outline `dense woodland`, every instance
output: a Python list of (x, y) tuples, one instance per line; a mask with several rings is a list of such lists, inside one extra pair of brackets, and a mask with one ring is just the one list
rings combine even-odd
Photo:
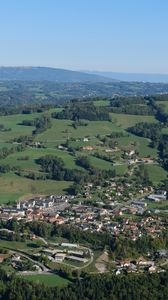
[(163, 300), (167, 299), (168, 291), (168, 272), (157, 274), (149, 274), (121, 276), (103, 275), (85, 275), (83, 280), (79, 280), (62, 289), (58, 288), (49, 288), (43, 285), (32, 283), (23, 279), (19, 279), (15, 276), (8, 277), (2, 269), (0, 272), (0, 294), (2, 300), (49, 300), (80, 300), (103, 300), (107, 299), (116, 300), (143, 300), (141, 299), (150, 300)]
[(140, 97), (115, 97), (111, 100), (110, 104), (111, 108), (111, 111), (115, 113), (120, 113), (136, 115), (153, 115), (155, 111), (153, 107), (149, 105), (150, 103), (144, 98), (146, 97), (142, 97), (138, 96)]
[(66, 106), (64, 110), (60, 112), (51, 114), (53, 117), (59, 119), (67, 119), (75, 121), (79, 121), (81, 119), (86, 119), (92, 121), (109, 121), (110, 119), (109, 114), (107, 109), (103, 107), (95, 107), (92, 102), (87, 102), (83, 103), (79, 102), (73, 103), (73, 101), (70, 105)]

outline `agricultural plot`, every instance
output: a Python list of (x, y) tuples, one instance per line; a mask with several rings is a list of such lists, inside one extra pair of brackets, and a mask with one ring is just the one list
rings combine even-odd
[(64, 194), (66, 189), (69, 188), (72, 183), (70, 182), (63, 181), (45, 180), (37, 180), (37, 181), (22, 177), (16, 175), (12, 173), (8, 173), (0, 176), (0, 203), (4, 203), (4, 198), (6, 203), (7, 201), (8, 203), (8, 198), (12, 201), (16, 201), (16, 195), (22, 196), (23, 198), (29, 196), (30, 199), (33, 195), (39, 195), (60, 194)]
[(63, 278), (58, 275), (54, 274), (41, 274), (39, 275), (28, 275), (23, 278), (25, 279), (34, 282), (37, 284), (43, 284), (48, 286), (49, 287), (63, 287), (68, 285), (69, 283), (69, 281), (68, 280)]
[(157, 121), (154, 116), (138, 115), (119, 114), (114, 113), (110, 113), (111, 117), (112, 117), (112, 121), (116, 123), (119, 126), (124, 129), (128, 129), (126, 128), (133, 126), (137, 123), (141, 122), (145, 122), (152, 123), (157, 122)]
[(136, 136), (132, 134), (129, 134), (129, 136), (119, 138), (115, 139), (117, 141), (118, 145), (118, 147), (120, 147), (123, 149), (132, 149), (136, 150), (139, 154), (139, 157), (152, 156), (150, 157), (156, 158), (157, 156), (157, 151), (155, 148), (151, 148), (150, 145), (150, 140), (146, 138)]
[(82, 139), (85, 137), (89, 137), (90, 140), (95, 139), (95, 138), (98, 134), (102, 136), (105, 136), (113, 132), (119, 132), (123, 130), (118, 126), (111, 122), (105, 121), (87, 121), (85, 122), (89, 125), (85, 126), (79, 126), (76, 130), (72, 125), (73, 121), (69, 120), (59, 120), (53, 119), (52, 122), (52, 127), (36, 137), (36, 140), (44, 142), (48, 147), (52, 147), (64, 142), (69, 138), (69, 139), (73, 138), (74, 139)]
[[(111, 170), (115, 169), (117, 175), (124, 175), (128, 170), (128, 164), (121, 159), (121, 151), (133, 149), (137, 151), (139, 158), (150, 156), (157, 159), (157, 150), (150, 147), (150, 140), (127, 133), (125, 130), (136, 123), (144, 121), (149, 122), (158, 122), (153, 116), (142, 116), (111, 113), (112, 121), (91, 121), (85, 120), (86, 126), (79, 126), (75, 129), (71, 120), (67, 120), (51, 119), (52, 123), (52, 127), (40, 134), (36, 135), (35, 140), (43, 143), (46, 148), (35, 148), (27, 147), (25, 151), (13, 153), (5, 158), (0, 160), (0, 164), (9, 165), (12, 167), (20, 167), (22, 172), (41, 172), (40, 166), (36, 162), (37, 159), (46, 155), (53, 155), (61, 158), (64, 162), (67, 169), (77, 169), (82, 170), (82, 168), (76, 164), (76, 158), (79, 154), (88, 156), (93, 167), (99, 168), (103, 170)], [(10, 172), (5, 174), (1, 175), (0, 182), (0, 201), (4, 203), (15, 200), (23, 196), (33, 195), (60, 194), (64, 193), (67, 188), (71, 186), (71, 182), (48, 180), (32, 180), (24, 177), (20, 177)], [(11, 128), (11, 131), (0, 132), (0, 148), (13, 146), (8, 141), (16, 137), (23, 135), (31, 135), (32, 131), (35, 127), (19, 125), (23, 120), (31, 120), (36, 118), (43, 114), (49, 115), (53, 112), (62, 110), (60, 108), (51, 109), (43, 113), (36, 113), (25, 115), (21, 114), (1, 117), (0, 123), (3, 124), (5, 129)], [(96, 146), (96, 151), (104, 155), (107, 147), (101, 143), (101, 139), (109, 135), (114, 132), (120, 132), (125, 133), (125, 137), (113, 138), (114, 143), (116, 140), (119, 152), (108, 154), (115, 159), (115, 164), (102, 158), (98, 158), (93, 155), (94, 151), (81, 150), (80, 148), (86, 146)], [(151, 171), (152, 166), (148, 166), (151, 178), (154, 182), (158, 182), (159, 176), (166, 177), (165, 172), (161, 167), (156, 166), (155, 172)], [(77, 148), (76, 156), (65, 150), (59, 150), (58, 146), (66, 142), (69, 138), (69, 146), (75, 150)], [(95, 106), (109, 106), (109, 101), (95, 101)], [(157, 179), (157, 172), (159, 174)]]
[[(69, 153), (68, 152), (59, 150), (55, 148), (28, 148), (24, 151), (15, 153), (10, 155), (6, 158), (2, 160), (0, 160), (0, 163), (4, 164), (8, 164), (12, 166), (19, 166), (22, 170), (31, 171), (40, 171), (40, 165), (37, 164), (36, 161), (39, 158), (46, 155), (53, 155), (63, 159), (63, 160), (67, 167), (71, 169), (74, 168), (80, 169), (80, 167), (75, 164), (75, 158)], [(24, 157), (28, 157), (25, 160)]]

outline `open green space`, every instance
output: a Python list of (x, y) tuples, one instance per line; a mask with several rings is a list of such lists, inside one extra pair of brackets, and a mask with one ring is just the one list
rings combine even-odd
[[(19, 250), (24, 252), (25, 254), (29, 254), (28, 255), (38, 251), (40, 250), (36, 247), (35, 248), (36, 243), (38, 246), (38, 240), (32, 242), (31, 240), (29, 241), (23, 242), (15, 241), (11, 241), (0, 239), (0, 244), (2, 248), (5, 248), (10, 249), (14, 251), (19, 251)], [(40, 242), (41, 243), (42, 243), (41, 239)]]
[(164, 108), (165, 113), (168, 113), (168, 101), (156, 101), (156, 104)]
[[(8, 164), (12, 166), (18, 166), (22, 169), (24, 170), (35, 171), (39, 171), (41, 166), (37, 164), (36, 161), (39, 158), (46, 155), (53, 155), (63, 159), (64, 163), (66, 164), (67, 168), (76, 168), (80, 169), (75, 163), (75, 157), (68, 153), (69, 152), (59, 150), (55, 148), (27, 148), (25, 151), (21, 152), (17, 152), (8, 156), (8, 157), (2, 160), (0, 160), (0, 163), (4, 164)], [(30, 157), (29, 158), (28, 160), (21, 160), (19, 159), (26, 156)]]
[(11, 193), (11, 191), (5, 193), (1, 192), (0, 193), (0, 204), (3, 203), (3, 204), (7, 203), (11, 202), (9, 203), (15, 202), (20, 198), (21, 198), (22, 195), (23, 197), (23, 193)]
[(78, 139), (82, 139), (85, 137), (89, 137), (90, 141), (95, 138), (98, 134), (104, 136), (105, 136), (111, 133), (111, 132), (122, 131), (120, 127), (113, 123), (108, 121), (87, 121), (85, 122), (89, 125), (85, 126), (79, 126), (76, 130), (72, 125), (73, 121), (69, 120), (59, 120), (53, 119), (52, 122), (52, 127), (36, 137), (36, 140), (41, 141), (42, 141), (49, 147), (55, 146), (66, 141), (69, 138)]
[(152, 184), (157, 184), (162, 181), (166, 179), (167, 177), (167, 173), (161, 166), (157, 165), (146, 165), (145, 167), (148, 171), (149, 176), (150, 180), (154, 183)]
[[(111, 170), (115, 169), (117, 175), (124, 175), (128, 170), (128, 164), (122, 160), (121, 156), (122, 150), (136, 150), (139, 158), (150, 156), (156, 159), (158, 155), (156, 148), (151, 148), (149, 139), (129, 134), (125, 131), (128, 127), (132, 126), (139, 122), (158, 122), (153, 116), (145, 116), (121, 114), (111, 113), (112, 121), (91, 121), (85, 120), (86, 126), (79, 126), (75, 129), (73, 126), (73, 121), (69, 120), (51, 119), (52, 127), (41, 133), (35, 136), (35, 140), (43, 142), (46, 148), (35, 148), (27, 147), (25, 151), (13, 153), (9, 155), (4, 159), (0, 160), (1, 165), (5, 164), (14, 167), (20, 167), (22, 174), (26, 174), (33, 172), (41, 173), (41, 167), (35, 162), (39, 158), (46, 155), (57, 156), (63, 160), (67, 169), (77, 169), (82, 170), (82, 168), (75, 163), (76, 157), (66, 150), (59, 150), (57, 146), (69, 140), (69, 147), (77, 149), (76, 156), (84, 155), (88, 156), (93, 167), (99, 168), (103, 170)], [(9, 172), (0, 176), (0, 203), (6, 203), (15, 201), (21, 197), (26, 197), (34, 195), (59, 194), (65, 193), (67, 189), (71, 186), (71, 182), (48, 180), (32, 180), (25, 177), (21, 177)], [(31, 120), (36, 118), (43, 114), (50, 115), (55, 111), (59, 111), (63, 108), (56, 108), (40, 113), (11, 115), (7, 116), (2, 116), (0, 123), (4, 125), (5, 129), (11, 128), (11, 131), (0, 132), (0, 148), (5, 147), (13, 147), (8, 141), (21, 135), (31, 135), (32, 131), (35, 127), (19, 125), (23, 120)], [(114, 158), (115, 165), (108, 161), (94, 156), (93, 151), (81, 150), (80, 147), (87, 146), (97, 146), (96, 151), (105, 154), (104, 150), (110, 146), (102, 145), (100, 140), (113, 132), (120, 132), (125, 133), (125, 137), (113, 138), (114, 143), (116, 140), (119, 151), (108, 155)], [(153, 166), (147, 166), (151, 180), (156, 184), (161, 180), (166, 178), (166, 173), (162, 168), (157, 165)], [(95, 106), (108, 106), (110, 101), (106, 100), (94, 101)], [(86, 136), (89, 141), (83, 141)]]
[(128, 136), (115, 139), (118, 143), (118, 147), (124, 149), (133, 149), (135, 150), (139, 153), (139, 157), (145, 157), (149, 156), (153, 157), (157, 157), (157, 149), (155, 148), (150, 147), (150, 140), (146, 138), (135, 136), (137, 135), (129, 134)]
[(64, 194), (66, 189), (72, 184), (71, 182), (61, 181), (48, 180), (42, 181), (44, 180), (39, 180), (35, 181), (30, 179), (18, 176), (12, 173), (8, 173), (1, 176), (0, 177), (0, 203), (4, 203), (4, 196), (5, 198), (5, 202), (9, 202), (7, 201), (8, 195), (10, 199), (16, 200), (16, 194), (21, 195), (28, 196), (39, 195), (60, 194)]
[(127, 129), (129, 127), (133, 126), (137, 123), (141, 122), (145, 122), (152, 123), (157, 122), (157, 121), (154, 116), (138, 115), (119, 114), (114, 113), (110, 113), (111, 117), (112, 117), (112, 121), (116, 123), (117, 125), (122, 127), (123, 129)]
[(58, 275), (54, 274), (48, 274), (48, 275), (41, 274), (39, 275), (28, 275), (24, 276), (24, 279), (35, 282), (36, 283), (42, 284), (42, 283), (50, 287), (56, 287), (54, 286), (62, 287), (66, 286), (70, 283), (67, 279), (63, 278)]
[(28, 126), (18, 125), (24, 120), (32, 120), (39, 117), (43, 114), (45, 114), (50, 115), (52, 112), (61, 110), (54, 108), (56, 109), (51, 109), (47, 111), (42, 113), (24, 114), (20, 114), (4, 116), (1, 116), (0, 120), (0, 124), (3, 124), (6, 130), (7, 129), (12, 129), (9, 131), (0, 131), (0, 144), (11, 140), (17, 137), (27, 135), (31, 135), (31, 134), (34, 129), (34, 127), (32, 126)]

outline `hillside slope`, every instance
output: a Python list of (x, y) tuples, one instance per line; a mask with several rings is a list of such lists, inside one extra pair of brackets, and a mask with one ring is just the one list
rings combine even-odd
[(50, 68), (46, 67), (0, 67), (0, 81), (9, 80), (13, 80), (34, 81), (42, 81), (49, 80), (47, 81), (66, 82), (78, 82), (82, 83), (89, 82), (114, 82), (115, 80), (101, 76), (93, 74), (89, 74), (76, 71), (67, 70), (63, 69)]

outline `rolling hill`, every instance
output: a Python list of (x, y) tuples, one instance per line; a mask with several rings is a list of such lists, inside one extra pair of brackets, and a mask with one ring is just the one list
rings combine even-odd
[(67, 82), (71, 83), (75, 82), (82, 83), (91, 82), (89, 83), (102, 82), (113, 82), (117, 81), (110, 78), (93, 74), (89, 74), (81, 72), (62, 69), (51, 68), (45, 67), (0, 67), (0, 81), (11, 80), (33, 81), (46, 81), (63, 82)]

